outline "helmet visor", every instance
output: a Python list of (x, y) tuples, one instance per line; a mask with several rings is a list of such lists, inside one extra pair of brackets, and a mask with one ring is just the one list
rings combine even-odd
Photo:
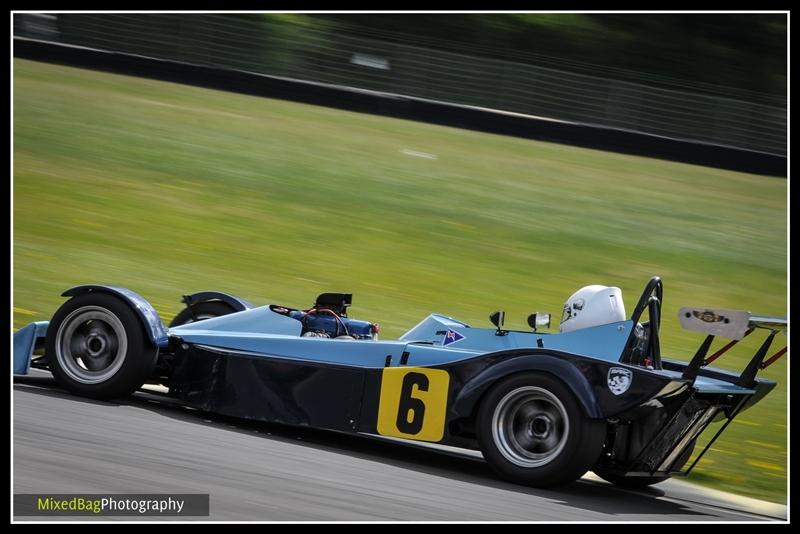
[(564, 305), (561, 319), (560, 324), (562, 324), (566, 321), (571, 318), (572, 314), (571, 313), (571, 308), (569, 304), (570, 303), (568, 303)]

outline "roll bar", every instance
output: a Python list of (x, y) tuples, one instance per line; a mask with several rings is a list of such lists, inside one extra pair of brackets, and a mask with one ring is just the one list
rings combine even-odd
[(655, 369), (661, 369), (661, 358), (659, 332), (661, 319), (661, 307), (663, 299), (663, 284), (659, 276), (653, 276), (648, 282), (637, 304), (632, 313), (631, 318), (633, 325), (620, 359), (622, 363), (638, 364), (642, 363), (632, 361), (634, 347), (636, 343), (636, 326), (645, 310), (648, 310), (650, 332), (648, 338), (646, 355)]

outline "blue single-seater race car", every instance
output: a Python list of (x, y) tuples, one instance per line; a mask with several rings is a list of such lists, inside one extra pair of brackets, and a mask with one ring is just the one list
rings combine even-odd
[[(49, 369), (59, 385), (76, 394), (101, 399), (128, 396), (148, 382), (166, 385), (168, 395), (200, 410), (256, 420), (431, 442), (478, 450), (497, 473), (515, 482), (542, 487), (572, 482), (589, 470), (618, 485), (641, 487), (688, 473), (730, 422), (774, 388), (775, 382), (757, 378), (757, 372), (777, 360), (787, 348), (767, 357), (774, 338), (788, 327), (786, 318), (754, 316), (747, 312), (706, 308), (682, 308), (678, 314), (682, 327), (707, 335), (690, 362), (662, 358), (659, 335), (663, 286), (659, 277), (652, 277), (628, 319), (619, 288), (595, 285), (582, 288), (567, 299), (558, 333), (541, 332), (550, 325), (549, 314), (530, 314), (530, 331), (505, 331), (503, 311), (489, 316), (495, 328), (476, 328), (450, 317), (432, 313), (395, 341), (378, 340), (379, 325), (347, 317), (353, 295), (344, 293), (323, 293), (309, 310), (274, 304), (256, 307), (239, 298), (215, 291), (184, 296), (187, 307), (166, 328), (152, 306), (138, 294), (120, 287), (93, 285), (75, 287), (62, 294), (69, 297), (48, 322), (34, 322), (14, 333), (14, 373), (26, 375), (31, 367)], [(707, 366), (744, 337), (758, 330), (768, 335), (741, 374)], [(725, 421), (703, 450), (693, 456), (697, 438), (714, 421)], [(732, 340), (709, 356), (713, 339), (718, 336)]]

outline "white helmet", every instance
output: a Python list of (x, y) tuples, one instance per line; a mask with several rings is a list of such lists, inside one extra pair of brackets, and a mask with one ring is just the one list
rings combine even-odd
[(569, 297), (565, 304), (559, 331), (563, 333), (585, 328), (616, 322), (624, 321), (626, 317), (621, 290), (616, 287), (610, 287), (599, 285), (590, 285), (582, 288)]

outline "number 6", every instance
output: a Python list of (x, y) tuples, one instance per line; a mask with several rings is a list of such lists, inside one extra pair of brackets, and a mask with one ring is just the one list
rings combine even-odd
[[(396, 425), (398, 430), (405, 434), (416, 435), (422, 430), (425, 411), (425, 404), (421, 399), (412, 397), (413, 389), (415, 385), (421, 391), (428, 391), (429, 384), (429, 380), (424, 374), (413, 372), (407, 374), (403, 381), (400, 397)], [(409, 411), (413, 414), (409, 420)]]
[(399, 366), (383, 368), (381, 378), (381, 385), (376, 426), (377, 434), (424, 441), (437, 442), (443, 438), (447, 414), (447, 403), (449, 391), (449, 373), (443, 369)]

